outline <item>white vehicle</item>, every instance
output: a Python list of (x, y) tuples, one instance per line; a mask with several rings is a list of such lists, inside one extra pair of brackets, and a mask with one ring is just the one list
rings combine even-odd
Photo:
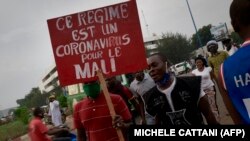
[(178, 75), (177, 70), (176, 71), (175, 65), (172, 65), (170, 68), (170, 70), (173, 74), (174, 72), (174, 75)]
[(192, 67), (191, 66), (188, 62), (185, 61), (174, 65), (175, 69), (175, 74), (178, 75), (186, 73), (186, 70), (188, 73), (189, 69), (190, 71)]

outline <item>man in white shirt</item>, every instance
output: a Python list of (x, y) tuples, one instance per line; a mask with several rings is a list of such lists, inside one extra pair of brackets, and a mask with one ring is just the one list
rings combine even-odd
[[(143, 101), (143, 98), (142, 98), (145, 93), (150, 89), (155, 86), (155, 82), (153, 80), (148, 74), (143, 72), (144, 71), (140, 71), (135, 73), (135, 78), (130, 85), (130, 88), (132, 92), (138, 95), (139, 95), (139, 96)], [(154, 117), (153, 117), (146, 112), (145, 113), (146, 124), (151, 125), (155, 124), (155, 120)], [(144, 101), (143, 103), (143, 108), (144, 106)]]
[(54, 126), (60, 126), (62, 124), (62, 120), (60, 108), (59, 101), (55, 100), (55, 96), (53, 95), (52, 94), (49, 98), (50, 103), (49, 104), (49, 111), (48, 115), (51, 116), (51, 119)]
[(237, 47), (233, 45), (232, 40), (229, 38), (228, 38), (224, 40), (223, 39), (222, 43), (226, 48), (227, 53), (228, 51), (229, 56), (233, 55), (238, 49)]

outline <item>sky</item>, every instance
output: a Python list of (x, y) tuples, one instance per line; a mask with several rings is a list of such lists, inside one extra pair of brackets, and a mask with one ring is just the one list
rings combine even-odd
[[(34, 87), (38, 87), (48, 68), (53, 64), (54, 60), (50, 38), (48, 30), (47, 21), (49, 19), (106, 6), (122, 2), (126, 2), (128, 0), (1, 0), (0, 5), (0, 78), (0, 110), (17, 106), (16, 99), (23, 99)], [(137, 0), (138, 12), (140, 18), (141, 28), (143, 34), (143, 38), (147, 38), (153, 34), (160, 35), (170, 32), (175, 33), (180, 33), (189, 37), (196, 32), (188, 8), (186, 0)], [(197, 29), (198, 29), (209, 24), (216, 26), (221, 23), (226, 23), (229, 29), (231, 27), (229, 13), (229, 8), (232, 0), (188, 0)]]

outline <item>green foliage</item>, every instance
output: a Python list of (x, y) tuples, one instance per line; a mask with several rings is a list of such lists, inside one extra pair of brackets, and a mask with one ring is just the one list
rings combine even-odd
[(69, 109), (72, 113), (73, 111), (73, 101), (74, 99), (79, 102), (80, 101), (86, 97), (87, 96), (83, 93), (80, 94), (72, 95), (68, 97), (67, 96), (67, 100), (69, 107)]
[(15, 122), (11, 122), (7, 124), (5, 124), (0, 126), (0, 141), (5, 141), (13, 139), (25, 134), (28, 130), (27, 131), (28, 125), (23, 123), (24, 122), (18, 121), (13, 121)]
[(177, 33), (175, 34), (171, 33), (167, 33), (162, 35), (162, 39), (159, 42), (158, 47), (158, 51), (166, 55), (169, 60), (172, 64), (175, 64), (183, 61), (189, 59), (192, 54), (190, 53), (194, 50), (193, 46), (191, 46), (190, 42), (187, 38), (187, 37), (181, 34)]
[(68, 107), (67, 102), (67, 97), (66, 97), (62, 95), (58, 97), (58, 101), (59, 101), (61, 107)]
[[(56, 97), (61, 97), (59, 96), (63, 95), (63, 92), (60, 86), (53, 86), (55, 87), (53, 91), (54, 92), (49, 93), (45, 92), (41, 93), (40, 89), (38, 87), (32, 88), (32, 89), (29, 94), (26, 95), (24, 99), (20, 99), (16, 100), (17, 104), (19, 104), (21, 106), (27, 107), (29, 108), (40, 107), (44, 105), (47, 105), (48, 97), (53, 93), (57, 94), (56, 95)], [(63, 106), (65, 106), (64, 103), (66, 102), (63, 102)]]
[(25, 99), (17, 99), (16, 102), (18, 105), (23, 106), (25, 105)]
[[(212, 24), (208, 24), (210, 25), (204, 26), (198, 30), (198, 34), (199, 34), (201, 40), (202, 46), (206, 45), (207, 42), (213, 39), (213, 37), (210, 31), (211, 25)], [(243, 41), (240, 37), (236, 32), (232, 32), (230, 36), (232, 38), (234, 43), (238, 44), (238, 45), (243, 43)], [(192, 43), (191, 41), (192, 47), (193, 45), (196, 49), (200, 47), (197, 36), (197, 34), (193, 34), (191, 39)]]
[(24, 99), (19, 99), (16, 101), (20, 106), (24, 106), (29, 108), (38, 107), (39, 107), (46, 104), (47, 95), (42, 94), (38, 87), (34, 88), (33, 87), (29, 94), (26, 95)]
[(58, 97), (64, 94), (63, 93), (61, 86), (60, 88), (60, 86), (56, 86), (58, 87), (55, 87), (53, 91), (50, 93), (55, 93), (55, 96)]
[(206, 45), (206, 43), (212, 39), (213, 39), (213, 37), (210, 31), (211, 25), (210, 23), (209, 25), (205, 26), (201, 27), (203, 28), (198, 29), (198, 34), (200, 38), (201, 42), (202, 45), (200, 46), (197, 35), (196, 33), (192, 35), (191, 42), (192, 46), (193, 46), (197, 49), (202, 46)]
[(28, 108), (24, 107), (20, 107), (14, 111), (14, 114), (16, 119), (21, 121), (25, 124), (28, 124), (30, 116), (30, 112), (29, 112)]
[(233, 32), (231, 33), (231, 37), (234, 43), (238, 44), (238, 45), (243, 43), (243, 42), (242, 38), (237, 34), (239, 33)]

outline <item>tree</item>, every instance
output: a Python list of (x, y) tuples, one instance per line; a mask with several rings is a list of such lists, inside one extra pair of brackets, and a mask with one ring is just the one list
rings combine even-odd
[(210, 23), (209, 25), (205, 26), (201, 27), (203, 28), (198, 29), (198, 33), (201, 41), (201, 46), (200, 45), (198, 40), (197, 35), (196, 33), (192, 35), (191, 41), (193, 42), (191, 43), (192, 45), (193, 46), (197, 49), (200, 47), (203, 47), (207, 42), (213, 39), (213, 37), (210, 31), (211, 26), (212, 27)]
[(38, 87), (34, 88), (33, 87), (29, 94), (26, 95), (24, 99), (19, 99), (16, 101), (18, 105), (19, 104), (21, 106), (23, 106), (29, 108), (38, 107), (42, 106), (46, 104), (47, 95), (43, 95)]
[(62, 95), (61, 95), (57, 98), (59, 102), (61, 107), (67, 107), (68, 106), (67, 103), (67, 97), (66, 97)]
[[(42, 93), (39, 88), (39, 87), (32, 88), (29, 94), (26, 95), (24, 99), (20, 99), (16, 100), (17, 104), (19, 104), (21, 106), (29, 108), (40, 107), (49, 103), (47, 103), (48, 98), (51, 94), (52, 93), (56, 93), (56, 97), (64, 96), (63, 93), (62, 88), (56, 83), (56, 79), (54, 79), (53, 82), (53, 87), (54, 87), (53, 91), (49, 93), (45, 92)], [(63, 106), (65, 106), (65, 98), (62, 98)], [(66, 102), (67, 104), (67, 101)]]
[(24, 106), (25, 104), (25, 99), (17, 99), (16, 102), (19, 106)]
[(162, 39), (160, 40), (159, 41), (158, 48), (157, 46), (158, 51), (166, 55), (171, 63), (174, 64), (181, 62), (185, 60), (189, 59), (192, 54), (191, 53), (194, 49), (194, 47), (190, 45), (190, 40), (188, 40), (186, 36), (178, 33), (175, 34), (171, 33), (167, 33), (162, 35)]
[(24, 107), (20, 107), (16, 109), (14, 113), (16, 119), (20, 120), (21, 121), (26, 124), (29, 122), (29, 118), (30, 114), (28, 108)]
[(232, 31), (231, 35), (230, 35), (234, 43), (236, 43), (238, 45), (242, 44), (243, 42), (242, 38), (237, 34), (239, 33), (233, 32)]

